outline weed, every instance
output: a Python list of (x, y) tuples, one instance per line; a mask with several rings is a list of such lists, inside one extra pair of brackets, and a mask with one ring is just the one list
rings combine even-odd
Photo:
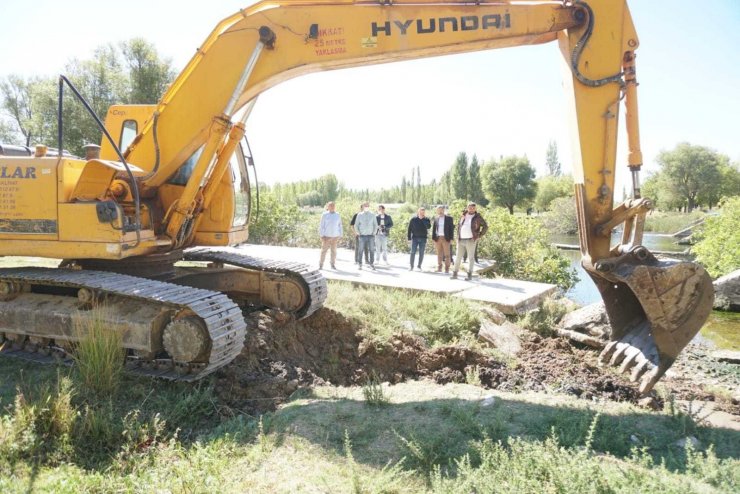
[(44, 383), (35, 388), (18, 389), (15, 399), (12, 415), (3, 417), (0, 421), (0, 460), (11, 464), (23, 459), (35, 458), (56, 463), (68, 459), (72, 454), (72, 436), (77, 414), (72, 402), (74, 391), (72, 382), (67, 376), (60, 376), (54, 388)]
[(480, 370), (478, 365), (474, 365), (466, 367), (465, 372), (465, 382), (470, 385), (479, 386), (481, 385), (480, 374)]
[(555, 326), (560, 320), (570, 309), (570, 304), (563, 299), (550, 297), (542, 301), (538, 308), (527, 313), (524, 317), (519, 320), (519, 324), (524, 328), (532, 331), (542, 336), (553, 336), (555, 333)]
[(344, 448), (345, 458), (350, 471), (352, 487), (352, 492), (356, 494), (362, 494), (361, 481), (357, 471), (356, 464), (352, 451), (352, 445), (348, 430), (346, 428), (344, 434)]
[(85, 388), (101, 395), (111, 394), (119, 385), (123, 371), (124, 353), (121, 334), (109, 327), (109, 319), (105, 307), (100, 307), (87, 312), (74, 318), (73, 322), (75, 334), (78, 339), (75, 345), (74, 358), (80, 379)]
[(374, 370), (362, 387), (363, 395), (367, 404), (371, 406), (381, 407), (389, 404), (390, 398), (384, 389), (382, 384)]

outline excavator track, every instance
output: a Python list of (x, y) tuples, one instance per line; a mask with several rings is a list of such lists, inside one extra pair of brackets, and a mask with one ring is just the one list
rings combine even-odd
[[(85, 288), (106, 297), (117, 297), (132, 301), (139, 301), (179, 313), (184, 311), (194, 316), (207, 331), (208, 339), (208, 357), (204, 361), (190, 362), (176, 361), (170, 357), (145, 359), (134, 355), (127, 356), (126, 367), (130, 373), (178, 381), (194, 381), (210, 374), (232, 361), (242, 350), (246, 333), (246, 323), (239, 306), (222, 293), (109, 272), (44, 268), (10, 268), (0, 270), (0, 286), (9, 287), (31, 286), (40, 287), (44, 290), (67, 289), (77, 290)], [(40, 362), (52, 362), (58, 360), (50, 355), (69, 356), (49, 332), (19, 331), (19, 328), (9, 328), (0, 321), (0, 333), (13, 333), (48, 341), (43, 347), (25, 342), (13, 345), (4, 344), (2, 354)], [(6, 295), (0, 298), (0, 314), (2, 303), (12, 307), (13, 299)], [(69, 341), (69, 334), (59, 334), (57, 339)], [(60, 298), (73, 298), (59, 294)]]
[(292, 312), (298, 320), (309, 316), (323, 306), (328, 294), (328, 289), (325, 277), (317, 270), (312, 269), (308, 266), (301, 263), (271, 260), (245, 255), (234, 249), (195, 248), (186, 250), (183, 256), (184, 260), (190, 261), (211, 262), (226, 264), (255, 271), (262, 271), (279, 274), (288, 278), (300, 286), (305, 293), (306, 302), (299, 308)]

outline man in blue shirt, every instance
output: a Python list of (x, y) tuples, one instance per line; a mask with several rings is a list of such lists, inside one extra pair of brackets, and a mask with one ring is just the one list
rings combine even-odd
[(335, 210), (335, 203), (332, 201), (326, 204), (326, 210), (322, 215), (319, 227), (319, 233), (322, 243), (319, 267), (322, 270), (327, 250), (331, 249), (331, 254), (330, 261), (332, 269), (335, 269), (337, 243), (341, 239), (343, 232), (341, 217)]

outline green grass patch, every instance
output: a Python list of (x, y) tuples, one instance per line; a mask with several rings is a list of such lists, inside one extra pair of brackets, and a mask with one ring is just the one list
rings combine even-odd
[(480, 326), (479, 312), (474, 303), (444, 294), (438, 294), (431, 292), (422, 292), (391, 290), (381, 287), (359, 286), (344, 282), (329, 281), (329, 294), (325, 306), (354, 320), (363, 335), (371, 339), (387, 340), (393, 333), (404, 332), (415, 334), (425, 338), (430, 345), (450, 343), (470, 338), (476, 334)]
[(693, 223), (706, 216), (706, 214), (698, 210), (689, 213), (685, 213), (668, 211), (653, 211), (646, 216), (644, 231), (656, 233), (673, 234), (688, 227)]

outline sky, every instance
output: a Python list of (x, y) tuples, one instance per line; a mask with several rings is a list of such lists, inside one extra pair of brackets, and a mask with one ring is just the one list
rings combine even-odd
[[(375, 188), (395, 186), (418, 165), (423, 183), (442, 176), (462, 150), (485, 161), (504, 155), (526, 154), (541, 176), (548, 142), (555, 140), (565, 172), (570, 170), (571, 152), (561, 56), (555, 43), (545, 44), (316, 73), (288, 81), (261, 94), (249, 120), (247, 130), (261, 181), (269, 183), (308, 179), (332, 172), (349, 188)], [(641, 141), (646, 171), (656, 170), (655, 155), (684, 141), (709, 147), (740, 161), (740, 0), (632, 0), (629, 4), (640, 41), (637, 63)], [(73, 58), (90, 58), (95, 47), (139, 37), (152, 41), (162, 56), (171, 58), (176, 71), (181, 69), (219, 21), (251, 3), (231, 0), (204, 1), (200, 0), (107, 2), (78, 0), (0, 0), (3, 25), (0, 29), (0, 78), (10, 74), (54, 76)], [(621, 128), (617, 170), (617, 192), (627, 182), (625, 133)]]

